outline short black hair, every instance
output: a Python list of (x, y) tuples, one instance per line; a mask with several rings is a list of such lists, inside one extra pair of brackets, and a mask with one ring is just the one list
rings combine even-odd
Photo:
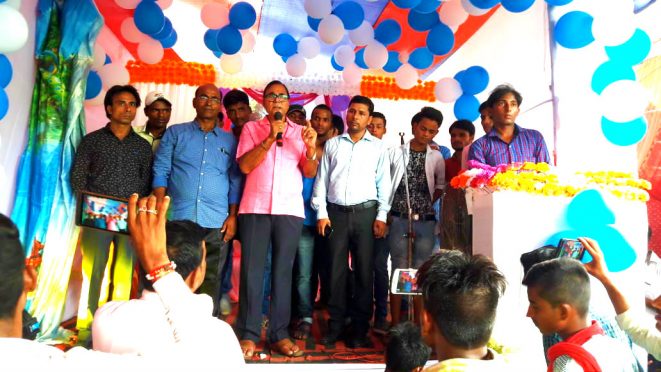
[[(168, 258), (176, 264), (176, 271), (185, 279), (196, 269), (202, 264), (202, 243), (206, 234), (206, 230), (197, 223), (187, 220), (166, 221), (166, 241)], [(144, 271), (142, 271), (141, 280), (143, 280), (144, 288), (149, 290), (153, 290), (151, 283), (144, 278)]]
[(332, 123), (334, 127), (337, 131), (337, 135), (340, 135), (344, 133), (345, 129), (345, 124), (341, 116), (334, 114), (332, 116)]
[(236, 89), (231, 89), (223, 98), (223, 105), (226, 109), (231, 106), (237, 103), (244, 103), (249, 106), (249, 99), (248, 95), (244, 92)]
[(380, 112), (373, 112), (371, 116), (373, 117), (371, 118), (379, 118), (383, 120), (384, 124), (384, 126), (387, 126), (387, 122), (386, 118), (384, 114)]
[(349, 106), (354, 103), (359, 104), (363, 104), (368, 106), (368, 110), (371, 117), (372, 116), (374, 112), (374, 106), (373, 101), (369, 98), (364, 96), (358, 95), (354, 95), (351, 99), (349, 103)]
[(507, 94), (511, 92), (514, 96), (519, 106), (521, 105), (522, 101), (522, 95), (515, 89), (511, 85), (507, 84), (501, 84), (492, 90), (486, 102), (489, 108), (493, 107), (497, 101)]
[(412, 118), (411, 123), (412, 126), (418, 123), (423, 119), (427, 119), (437, 122), (439, 129), (442, 124), (443, 120), (443, 115), (440, 111), (432, 107), (426, 106), (421, 109), (420, 112), (416, 113)]
[(475, 128), (474, 124), (470, 121), (465, 119), (461, 119), (456, 121), (451, 125), (449, 129), (449, 133), (451, 133), (453, 129), (459, 129), (468, 132), (472, 137), (475, 133)]
[(0, 319), (7, 319), (13, 317), (16, 307), (24, 289), (24, 284), (23, 273), (25, 266), (25, 257), (22, 246), (20, 242), (18, 229), (11, 219), (3, 214), (0, 214), (0, 273), (2, 280), (0, 280)]
[(488, 101), (485, 101), (481, 103), (479, 107), (478, 112), (481, 112), (486, 109), (490, 108), (489, 103)]
[(472, 349), (486, 345), (491, 335), (495, 321), (497, 307), (500, 296), (504, 293), (506, 286), (506, 280), (504, 276), (490, 259), (482, 255), (469, 256), (460, 251), (444, 251), (429, 258), (420, 268), (417, 274), (417, 284), (422, 293), (425, 310), (430, 314), (434, 322), (446, 340), (453, 346), (465, 349)]
[(323, 110), (328, 111), (331, 115), (332, 117), (333, 113), (332, 110), (328, 105), (324, 104), (320, 104), (316, 106), (315, 106), (313, 110), (311, 111), (313, 112), (316, 110)]
[(576, 308), (578, 313), (581, 317), (585, 317), (588, 311), (591, 293), (589, 276), (582, 264), (577, 260), (570, 258), (565, 257), (548, 260), (538, 263), (532, 266), (523, 279), (523, 285), (530, 287), (535, 287), (538, 291), (540, 297), (555, 307), (564, 304), (569, 304)]
[(423, 341), (419, 327), (411, 322), (403, 322), (391, 328), (388, 333), (385, 353), (386, 365), (386, 370), (390, 372), (409, 372), (416, 368), (425, 366), (431, 352), (431, 348), (427, 345)]
[(278, 80), (272, 80), (272, 81), (268, 83), (265, 87), (263, 91), (264, 93), (271, 87), (275, 85), (282, 85), (285, 89), (287, 93), (288, 97), (290, 95), (289, 91), (286, 85), (282, 82)]
[(104, 98), (104, 110), (106, 113), (106, 117), (110, 118), (110, 113), (109, 115), (106, 109), (108, 106), (112, 106), (114, 97), (118, 94), (123, 93), (129, 93), (133, 95), (136, 102), (136, 108), (140, 106), (142, 101), (136, 88), (131, 85), (115, 85), (108, 89)]

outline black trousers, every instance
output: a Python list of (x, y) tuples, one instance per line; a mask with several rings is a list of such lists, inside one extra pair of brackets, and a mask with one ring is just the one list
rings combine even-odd
[(303, 225), (303, 219), (298, 217), (282, 215), (250, 214), (240, 214), (239, 219), (239, 226), (242, 242), (239, 305), (239, 310), (236, 327), (239, 338), (258, 342), (261, 337), (261, 330), (264, 268), (269, 242), (272, 248), (271, 291), (271, 304), (267, 337), (269, 342), (274, 343), (283, 339), (289, 337), (287, 327), (289, 323), (291, 311), (291, 297), (293, 265)]
[(363, 336), (369, 329), (369, 320), (372, 314), (373, 292), (373, 245), (374, 241), (373, 232), (373, 225), (377, 212), (377, 205), (364, 209), (349, 211), (339, 209), (329, 203), (328, 208), (329, 217), (334, 231), (328, 242), (328, 248), (331, 260), (330, 296), (328, 306), (330, 318), (329, 328), (331, 332), (341, 331), (344, 326), (344, 320), (347, 309), (348, 254), (351, 252), (353, 272), (355, 279), (352, 307), (347, 313), (351, 314), (353, 330), (356, 335)]
[(228, 256), (229, 246), (231, 242), (224, 242), (224, 233), (222, 233), (220, 228), (207, 228), (207, 235), (205, 236), (206, 256), (206, 261), (207, 265), (204, 279), (202, 284), (199, 289), (199, 292), (207, 294), (212, 298), (213, 304), (213, 316), (218, 316), (219, 310), (219, 304), (222, 288), (222, 271)]

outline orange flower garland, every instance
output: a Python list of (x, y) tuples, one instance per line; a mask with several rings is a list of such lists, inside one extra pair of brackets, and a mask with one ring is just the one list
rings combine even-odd
[(157, 64), (149, 64), (139, 61), (128, 61), (126, 67), (130, 75), (130, 83), (139, 83), (176, 84), (194, 86), (198, 86), (207, 83), (212, 83), (216, 81), (216, 71), (213, 65), (190, 62), (164, 60)]
[(435, 82), (430, 81), (424, 82), (418, 79), (418, 84), (411, 89), (405, 90), (398, 87), (394, 78), (385, 76), (363, 76), (360, 87), (361, 95), (373, 98), (380, 98), (394, 100), (406, 99), (407, 100), (418, 100), (432, 102), (437, 101), (434, 92)]

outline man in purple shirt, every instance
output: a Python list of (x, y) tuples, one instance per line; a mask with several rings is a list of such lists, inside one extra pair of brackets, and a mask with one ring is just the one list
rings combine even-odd
[(493, 166), (518, 162), (532, 162), (536, 163), (543, 162), (550, 163), (550, 159), (544, 138), (538, 130), (526, 129), (514, 123), (520, 111), (519, 108), (522, 101), (522, 95), (510, 85), (499, 85), (491, 93), (487, 101), (494, 127), (484, 136), (480, 138), (471, 145), (468, 159)]

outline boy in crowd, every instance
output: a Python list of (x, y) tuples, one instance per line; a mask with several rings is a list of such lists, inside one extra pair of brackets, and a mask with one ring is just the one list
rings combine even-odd
[(404, 322), (393, 327), (389, 330), (387, 340), (388, 340), (385, 351), (386, 368), (384, 372), (418, 372), (422, 371), (430, 355), (431, 348), (425, 344), (422, 338), (420, 330), (416, 325), (410, 322)]

